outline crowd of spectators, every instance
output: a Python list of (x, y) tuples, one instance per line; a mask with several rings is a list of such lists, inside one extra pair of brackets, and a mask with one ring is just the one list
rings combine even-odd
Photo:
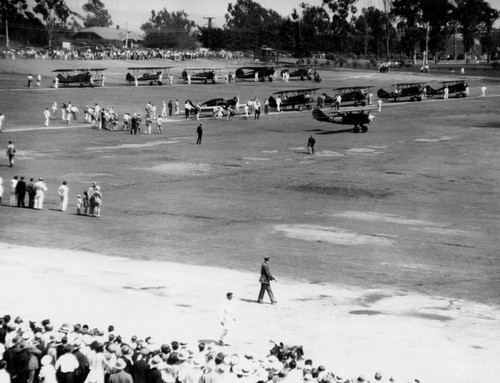
[[(104, 331), (82, 324), (71, 325), (66, 323), (56, 327), (48, 318), (39, 322), (25, 321), (19, 317), (13, 319), (9, 314), (0, 318), (0, 383), (194, 383), (357, 383), (370, 382), (361, 375), (353, 379), (328, 371), (323, 365), (315, 365), (311, 359), (305, 359), (301, 347), (288, 349), (281, 344), (272, 348), (268, 355), (259, 356), (249, 353), (236, 352), (213, 342), (190, 344), (180, 341), (172, 341), (168, 343), (155, 343), (151, 337), (140, 339), (136, 336), (126, 338), (118, 333), (112, 324)], [(373, 382), (386, 382), (378, 371), (374, 376)], [(394, 381), (392, 377), (387, 381)]]
[(220, 59), (229, 59), (242, 57), (244, 53), (238, 52), (231, 52), (222, 50), (218, 51), (202, 50), (183, 50), (148, 48), (118, 48), (111, 46), (97, 45), (70, 49), (62, 48), (46, 48), (40, 49), (30, 48), (8, 49), (0, 52), (1, 57), (11, 59), (36, 59), (59, 60), (137, 60), (160, 59), (179, 61), (201, 58)]

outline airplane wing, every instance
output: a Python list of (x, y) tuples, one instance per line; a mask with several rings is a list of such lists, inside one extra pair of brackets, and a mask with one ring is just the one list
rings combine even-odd
[(314, 92), (322, 88), (303, 88), (301, 89), (296, 89), (284, 90), (273, 93), (273, 95), (278, 95), (289, 93), (297, 93), (302, 94), (300, 93)]

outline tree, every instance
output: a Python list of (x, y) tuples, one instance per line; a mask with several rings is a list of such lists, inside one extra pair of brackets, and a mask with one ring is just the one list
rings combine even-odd
[(196, 38), (191, 31), (196, 26), (195, 22), (188, 18), (188, 14), (184, 11), (169, 12), (165, 7), (158, 12), (151, 10), (151, 15), (149, 20), (141, 26), (141, 29), (146, 32), (145, 45), (153, 47), (166, 48), (190, 49), (196, 47)]
[(47, 42), (49, 46), (52, 46), (55, 28), (66, 29), (66, 22), (71, 15), (78, 15), (69, 9), (64, 0), (35, 0), (36, 5), (33, 9), (34, 13), (40, 15), (45, 23), (47, 38)]
[(104, 3), (99, 0), (88, 0), (82, 7), (87, 14), (84, 20), (84, 26), (88, 28), (89, 27), (110, 27), (113, 23), (111, 19), (111, 16), (108, 11), (105, 7)]
[(372, 6), (367, 8), (363, 8), (359, 17), (355, 21), (356, 30), (361, 30), (363, 33), (363, 38), (364, 54), (367, 55), (369, 51), (374, 53), (379, 60), (381, 54), (384, 50), (384, 40), (386, 36), (386, 16), (384, 12)]
[(323, 0), (323, 6), (327, 5), (332, 14), (331, 28), (336, 42), (336, 49), (343, 52), (348, 48), (347, 44), (349, 35), (351, 34), (352, 29), (348, 18), (357, 12), (357, 9), (354, 4), (355, 4), (357, 0)]
[(420, 5), (420, 0), (394, 0), (392, 6), (391, 14), (398, 19), (397, 28), (400, 33), (400, 45), (403, 53), (413, 56), (414, 63), (416, 63), (416, 50), (420, 43), (425, 38), (422, 26), (422, 11)]
[(421, 0), (422, 14), (422, 21), (427, 24), (428, 32), (428, 42), (427, 46), (429, 51), (434, 53), (434, 56), (436, 63), (439, 57), (439, 53), (446, 50), (446, 44), (453, 30), (453, 16), (454, 5), (448, 0)]
[(456, 7), (454, 13), (454, 18), (459, 22), (459, 30), (462, 32), (465, 53), (470, 55), (471, 51), (474, 46), (474, 38), (478, 37), (482, 33), (488, 32), (488, 27), (491, 32), (491, 26), (498, 17), (498, 11), (494, 9), (485, 0), (456, 0)]
[(10, 39), (30, 41), (31, 42), (35, 41), (39, 42), (40, 38), (38, 30), (44, 27), (43, 26), (40, 20), (36, 18), (32, 12), (28, 11), (28, 5), (26, 0), (12, 0), (8, 1), (0, 1), (0, 20), (4, 25), (8, 22), (9, 36)]
[(392, 5), (392, 0), (382, 0), (384, 10), (385, 20), (385, 24), (384, 22), (385, 28), (386, 50), (386, 56), (388, 60), (389, 58), (390, 44), (390, 38), (392, 29), (392, 25), (390, 16), (390, 12)]
[(278, 13), (271, 9), (269, 10), (263, 7), (258, 3), (251, 0), (237, 0), (236, 4), (229, 3), (225, 17), (226, 21), (225, 28), (235, 33), (242, 32), (242, 37), (247, 37), (240, 43), (244, 44), (239, 49), (246, 49), (259, 47), (264, 44), (273, 47), (277, 47), (277, 41), (279, 41), (279, 33), (284, 20)]

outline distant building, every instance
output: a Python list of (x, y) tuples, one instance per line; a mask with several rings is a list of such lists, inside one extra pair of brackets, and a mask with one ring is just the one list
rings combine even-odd
[(254, 60), (257, 61), (268, 63), (278, 63), (279, 56), (279, 52), (278, 51), (268, 47), (264, 46), (261, 47), (254, 50)]
[(128, 47), (132, 47), (142, 43), (145, 39), (136, 33), (122, 29), (121, 30), (118, 25), (116, 28), (106, 27), (92, 27), (83, 29), (75, 33), (72, 37), (73, 40), (83, 40), (89, 43), (96, 44), (117, 43), (121, 43), (123, 46), (128, 45)]

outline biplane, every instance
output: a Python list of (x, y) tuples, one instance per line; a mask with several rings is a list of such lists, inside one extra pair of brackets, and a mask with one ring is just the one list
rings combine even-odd
[(465, 80), (453, 80), (451, 81), (441, 81), (442, 87), (435, 89), (428, 85), (426, 87), (427, 96), (432, 97), (438, 95), (444, 95), (445, 89), (447, 86), (449, 95), (453, 94), (457, 97), (466, 97), (468, 94), (469, 83)]
[(303, 66), (298, 65), (300, 66), (284, 68), (280, 73), (283, 78), (284, 73), (288, 73), (289, 77), (292, 78), (297, 78), (304, 82), (305, 79), (310, 80), (314, 79), (313, 78), (313, 71), (310, 67), (301, 65)]
[[(293, 111), (297, 106), (299, 111), (301, 111), (305, 108), (309, 110), (313, 108), (311, 104), (313, 101), (315, 92), (321, 88), (302, 88), (304, 89), (284, 90), (273, 93), (274, 94), (268, 98), (269, 106), (275, 108), (284, 110), (290, 107)], [(278, 101), (279, 103), (279, 108), (278, 107)]]
[(94, 87), (96, 82), (102, 82), (102, 76), (101, 72), (108, 68), (85, 68), (81, 69), (57, 69), (52, 71), (59, 74), (55, 75), (61, 85), (67, 86), (72, 83), (77, 83), (81, 87), (87, 86)]
[(239, 101), (238, 97), (234, 97), (233, 99), (223, 98), (218, 98), (212, 99), (200, 104), (195, 105), (190, 99), (185, 102), (190, 104), (192, 108), (196, 109), (198, 105), (200, 108), (200, 112), (204, 114), (208, 114), (212, 115), (218, 110), (216, 109), (222, 108), (225, 112), (229, 107), (237, 109), (239, 106)]
[(335, 92), (341, 96), (341, 101), (342, 105), (353, 103), (352, 104), (354, 107), (361, 106), (366, 106), (369, 96), (370, 90), (373, 86), (353, 86), (351, 87), (341, 87), (333, 89)]
[(425, 82), (416, 82), (414, 83), (402, 83), (391, 85), (396, 88), (392, 92), (388, 92), (383, 89), (378, 89), (377, 95), (379, 98), (387, 100), (392, 98), (395, 102), (399, 99), (403, 97), (408, 97), (410, 101), (422, 101), (424, 93)]
[(130, 84), (133, 82), (147, 82), (151, 85), (157, 84), (161, 86), (163, 83), (163, 78), (168, 76), (169, 72), (172, 67), (130, 67), (126, 69), (133, 72), (126, 73), (126, 80)]
[(218, 77), (222, 77), (221, 70), (223, 68), (203, 68), (186, 68), (182, 71), (181, 75), (183, 80), (186, 81), (196, 82), (200, 82), (206, 84), (210, 83), (215, 84)]
[(253, 79), (257, 76), (258, 81), (265, 82), (266, 78), (271, 82), (274, 81), (272, 77), (275, 72), (275, 68), (267, 66), (251, 66), (247, 67), (241, 67), (236, 70), (235, 74), (237, 79)]
[(318, 121), (346, 125), (353, 125), (353, 133), (368, 132), (368, 125), (373, 123), (375, 116), (370, 112), (377, 107), (368, 107), (364, 108), (348, 108), (340, 110), (328, 111), (327, 113), (316, 107), (312, 112), (313, 118)]

